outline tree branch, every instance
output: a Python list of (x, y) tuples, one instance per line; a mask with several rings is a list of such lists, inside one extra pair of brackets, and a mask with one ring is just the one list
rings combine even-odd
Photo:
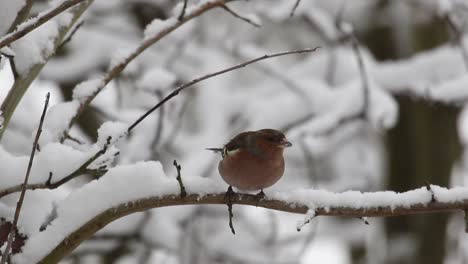
[(236, 18), (237, 18), (253, 26), (258, 28), (262, 26), (261, 25), (251, 19), (250, 19), (246, 17), (242, 16), (230, 8), (226, 5), (222, 5), (223, 9), (229, 13)]
[(0, 49), (10, 44), (16, 40), (22, 37), (33, 30), (64, 11), (69, 8), (82, 2), (86, 0), (69, 0), (64, 2), (56, 7), (50, 10), (35, 18), (31, 21), (26, 21), (22, 27), (21, 24), (18, 26), (19, 30), (14, 31), (11, 33), (6, 35), (0, 39)]
[[(439, 201), (431, 202), (430, 193), (428, 193), (427, 201), (409, 204), (395, 202), (394, 206), (383, 201), (380, 205), (376, 204), (359, 207), (357, 206), (341, 206), (336, 203), (323, 204), (311, 209), (305, 203), (309, 201), (299, 202), (293, 202), (290, 198), (280, 199), (275, 199), (275, 197), (290, 197), (287, 193), (274, 195), (270, 198), (263, 199), (259, 201), (257, 195), (234, 193), (231, 198), (232, 204), (256, 206), (292, 213), (304, 214), (310, 210), (314, 210), (316, 216), (371, 217), (383, 217), (396, 216), (464, 210), (468, 208), (468, 199), (447, 202)], [(96, 232), (108, 224), (120, 218), (136, 212), (146, 211), (150, 209), (170, 206), (189, 205), (212, 204), (225, 204), (225, 193), (212, 193), (203, 195), (193, 194), (182, 197), (178, 194), (151, 197), (125, 202), (117, 206), (110, 208), (95, 216), (79, 228), (72, 232), (46, 256), (42, 259), (40, 263), (55, 263), (67, 255), (82, 242), (90, 237)], [(327, 193), (331, 201), (343, 200), (348, 193)], [(399, 195), (407, 195), (404, 193), (399, 194), (397, 193), (390, 194), (386, 193), (384, 201), (393, 200), (398, 201)], [(319, 195), (324, 193), (324, 191), (304, 190), (303, 197), (307, 197), (308, 192)], [(380, 197), (381, 193), (367, 193), (362, 195), (375, 195), (375, 198)], [(390, 199), (389, 195), (394, 195), (394, 199)], [(460, 190), (453, 190), (458, 194)], [(310, 201), (311, 204), (317, 201)], [(432, 185), (433, 189), (437, 186)]]
[(290, 16), (290, 18), (294, 16), (295, 12), (299, 5), (301, 1), (302, 0), (296, 0), (290, 12), (289, 18)]
[(26, 191), (26, 186), (28, 182), (33, 163), (35, 152), (37, 148), (39, 139), (42, 131), (42, 128), (48, 106), (50, 95), (50, 93), (47, 93), (45, 102), (39, 124), (33, 144), (26, 173), (22, 187), (21, 193), (15, 210), (13, 222), (10, 230), (8, 236), (7, 244), (2, 256), (1, 260), (1, 264), (5, 264), (7, 262), (12, 244), (15, 231), (17, 228), (17, 226)]

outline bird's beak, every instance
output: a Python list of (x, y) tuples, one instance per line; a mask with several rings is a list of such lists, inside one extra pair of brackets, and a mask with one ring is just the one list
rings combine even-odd
[(283, 139), (280, 143), (280, 147), (284, 148), (291, 147), (292, 145), (292, 143), (285, 139)]

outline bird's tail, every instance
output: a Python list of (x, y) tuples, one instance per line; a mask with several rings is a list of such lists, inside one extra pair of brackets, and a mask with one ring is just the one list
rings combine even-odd
[(209, 150), (214, 152), (221, 153), (223, 152), (223, 148), (206, 148), (206, 150)]

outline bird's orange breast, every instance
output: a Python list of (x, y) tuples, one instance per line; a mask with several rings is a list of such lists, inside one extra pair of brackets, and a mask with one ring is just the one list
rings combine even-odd
[(243, 149), (239, 149), (234, 151), (228, 152), (224, 159), (220, 161), (218, 168), (223, 179), (230, 185), (242, 190), (260, 190), (271, 186), (277, 182), (282, 177), (285, 168), (282, 150), (278, 149), (278, 152), (263, 158), (255, 155)]

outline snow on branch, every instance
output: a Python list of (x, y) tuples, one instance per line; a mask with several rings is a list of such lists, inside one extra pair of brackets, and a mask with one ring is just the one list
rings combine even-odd
[(0, 107), (4, 120), (2, 129), (0, 129), (0, 140), (15, 110), (21, 99), (33, 81), (41, 71), (43, 67), (54, 53), (66, 35), (69, 30), (92, 2), (92, 0), (87, 0), (62, 13), (60, 16), (55, 19), (51, 20), (42, 27), (39, 28), (16, 42), (12, 43), (12, 48), (16, 55), (14, 59), (15, 63), (14, 71), (15, 79), (14, 83)]
[(51, 19), (56, 16), (60, 14), (67, 9), (86, 0), (70, 0), (62, 2), (62, 3), (47, 11), (43, 12), (36, 17), (25, 22), (19, 25), (16, 30), (0, 38), (0, 49), (8, 45), (22, 37), (43, 24)]
[[(112, 169), (98, 181), (94, 181), (73, 192), (57, 206), (58, 217), (43, 231), (31, 235), (21, 253), (14, 257), (15, 263), (55, 263), (67, 255), (82, 242), (111, 222), (130, 214), (154, 208), (184, 205), (217, 204), (225, 204), (225, 186), (217, 181), (200, 177), (184, 177), (184, 185), (188, 196), (181, 196), (179, 183), (176, 178), (166, 177), (159, 162), (141, 162), (136, 164), (121, 166)], [(357, 191), (349, 191), (336, 193), (320, 190), (306, 189), (284, 192), (267, 193), (266, 198), (259, 201), (255, 195), (235, 193), (230, 201), (234, 204), (256, 206), (281, 211), (308, 215), (301, 223), (306, 223), (319, 216), (370, 217), (380, 217), (454, 211), (468, 209), (468, 188), (460, 187), (449, 189), (431, 185), (429, 190), (426, 186), (402, 193), (388, 191), (364, 193)], [(297, 229), (296, 225), (290, 228)]]

